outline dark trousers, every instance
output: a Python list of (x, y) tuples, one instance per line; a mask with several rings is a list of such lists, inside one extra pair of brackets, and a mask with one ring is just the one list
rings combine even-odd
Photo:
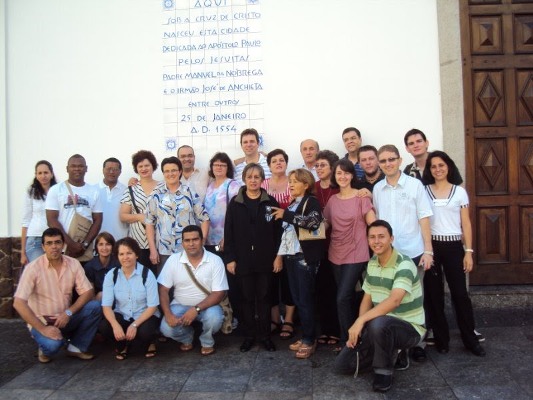
[(413, 347), (419, 342), (421, 338), (419, 334), (411, 324), (396, 317), (385, 315), (376, 318), (368, 322), (365, 326), (362, 332), (360, 345), (355, 349), (344, 347), (340, 354), (336, 358), (334, 367), (336, 372), (342, 374), (349, 374), (354, 373), (356, 366), (356, 362), (357, 352), (359, 352), (359, 370), (364, 371), (373, 368), (375, 373), (383, 375), (391, 375), (393, 372), (398, 349), (407, 349)]
[(336, 301), (337, 288), (331, 264), (327, 258), (327, 257), (321, 261), (316, 279), (316, 300), (321, 330), (322, 334), (330, 336), (339, 337), (339, 324)]
[(302, 340), (303, 344), (312, 345), (315, 341), (315, 321), (314, 304), (315, 300), (314, 295), (316, 274), (318, 269), (318, 263), (313, 264), (309, 264), (305, 261), (303, 253), (295, 255), (288, 255), (284, 256), (285, 267), (287, 271), (292, 296), (297, 306), (303, 331)]
[(359, 312), (357, 298), (355, 289), (358, 281), (360, 280), (363, 272), (368, 262), (363, 263), (347, 264), (338, 265), (331, 263), (337, 287), (337, 299), (336, 297), (338, 317), (340, 329), (340, 342), (343, 346), (348, 338), (348, 330), (354, 322)]
[(140, 263), (148, 268), (153, 272), (156, 277), (157, 275), (157, 265), (152, 264), (149, 257), (150, 253), (150, 249), (141, 249), (141, 252), (138, 260), (139, 262)]
[(461, 241), (446, 242), (442, 241), (432, 241), (435, 258), (434, 266), (426, 272), (424, 280), (425, 290), (425, 304), (431, 316), (431, 322), (436, 344), (443, 347), (447, 347), (450, 341), (449, 328), (444, 311), (445, 305), (443, 270), (449, 287), (452, 303), (463, 343), (468, 348), (472, 348), (478, 341), (474, 332), (475, 327), (472, 304), (466, 287), (466, 275), (463, 269), (464, 250)]
[[(271, 326), (270, 321), (271, 298), (270, 294), (272, 278), (272, 271), (266, 271), (264, 272), (254, 272), (238, 276), (242, 297), (242, 311), (243, 333), (246, 338), (263, 340), (269, 338)], [(257, 316), (257, 328), (256, 325), (256, 314)]]
[[(136, 336), (132, 342), (126, 340), (118, 341), (115, 338), (111, 324), (104, 318), (101, 322), (99, 328), (100, 332), (106, 337), (115, 341), (117, 351), (121, 351), (133, 342), (139, 343), (144, 352), (147, 350), (149, 345), (155, 340), (160, 321), (159, 318), (153, 315), (138, 327)], [(126, 333), (128, 327), (134, 320), (125, 320), (122, 314), (114, 312), (117, 321), (121, 326), (125, 333)]]

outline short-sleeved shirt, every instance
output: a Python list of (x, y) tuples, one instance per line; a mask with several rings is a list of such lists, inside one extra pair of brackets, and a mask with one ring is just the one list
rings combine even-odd
[(192, 271), (196, 279), (210, 292), (228, 290), (228, 285), (223, 260), (218, 256), (205, 250), (201, 261), (196, 268), (192, 266), (185, 252), (174, 254), (168, 258), (158, 278), (158, 283), (168, 288), (174, 288), (174, 297), (170, 304), (179, 304), (187, 306), (194, 306), (204, 300), (207, 296), (191, 279), (186, 269), (187, 264)]
[[(131, 206), (131, 214), (144, 214), (146, 210), (150, 194), (145, 193), (140, 183), (135, 185), (131, 186), (133, 195), (133, 200), (128, 187), (125, 188), (120, 203)], [(134, 238), (142, 249), (148, 249), (149, 247), (146, 235), (145, 225), (139, 221), (129, 224), (128, 236)], [(165, 185), (163, 183), (159, 183), (156, 187)]]
[(193, 225), (209, 220), (209, 216), (206, 211), (198, 195), (191, 191), (187, 186), (182, 184), (174, 194), (165, 185), (157, 187), (152, 194), (147, 205), (145, 224), (154, 225), (156, 236), (155, 238), (158, 252), (163, 255), (170, 255), (182, 250), (182, 231), (186, 226)]
[(110, 270), (120, 265), (117, 259), (112, 256), (107, 267), (103, 266), (98, 255), (91, 260), (86, 263), (83, 267), (86, 275), (90, 282), (94, 283), (95, 293), (100, 293), (103, 289), (103, 284), (105, 276)]
[(116, 240), (126, 237), (128, 233), (128, 225), (120, 221), (120, 202), (126, 187), (123, 183), (118, 182), (112, 189), (102, 181), (101, 181), (98, 186), (100, 190), (100, 197), (103, 208), (103, 217), (100, 232), (106, 232), (111, 233)]
[(422, 183), (418, 180), (403, 173), (402, 172), (396, 186), (394, 187), (387, 183), (387, 179), (380, 180), (374, 187), (373, 194), (374, 205), (379, 219), (386, 220), (392, 226), (394, 237), (394, 246), (399, 252), (408, 256), (414, 258), (422, 254), (424, 250), (424, 243), (420, 226), (419, 220), (433, 215), (432, 209)]
[[(247, 164), (244, 160), (243, 161), (235, 166), (234, 174), (234, 178), (241, 186), (245, 184), (242, 180), (242, 174), (244, 169)], [(265, 179), (267, 179), (271, 177), (271, 172), (267, 162), (267, 158), (261, 153), (259, 153), (259, 157), (258, 164), (263, 168), (265, 175)]]
[[(114, 311), (119, 313), (127, 320), (136, 319), (145, 311), (147, 307), (157, 307), (159, 304), (159, 300), (157, 282), (153, 273), (149, 269), (144, 285), (142, 278), (143, 264), (137, 263), (136, 267), (129, 279), (125, 275), (120, 267), (117, 274), (116, 284), (113, 281), (114, 270), (112, 270), (107, 273), (104, 280), (102, 302), (102, 306), (112, 307), (115, 301)], [(160, 316), (157, 310), (155, 315)]]
[(65, 181), (51, 187), (46, 198), (46, 210), (54, 210), (59, 212), (59, 222), (66, 232), (68, 231), (75, 212), (92, 221), (92, 213), (103, 213), (103, 207), (98, 186), (85, 183), (82, 187), (70, 185), (72, 191), (75, 198), (71, 197)]
[(430, 218), (431, 232), (432, 236), (456, 236), (458, 237), (462, 235), (461, 218), (461, 208), (465, 208), (469, 206), (469, 202), (468, 195), (465, 189), (457, 185), (453, 185), (447, 198), (443, 199), (436, 199), (431, 189), (430, 185), (425, 187), (434, 214)]
[(392, 289), (398, 288), (407, 291), (400, 304), (395, 310), (388, 313), (388, 315), (398, 318), (411, 324), (422, 337), (425, 333), (425, 319), (423, 307), (423, 300), (421, 283), (417, 272), (417, 268), (410, 258), (399, 253), (394, 248), (392, 254), (385, 266), (380, 265), (377, 256), (372, 257), (368, 262), (367, 273), (362, 289), (366, 294), (370, 295), (374, 306), (379, 304), (389, 297)]
[(218, 245), (224, 237), (224, 225), (227, 206), (229, 202), (239, 191), (240, 185), (237, 181), (228, 178), (216, 189), (213, 182), (211, 182), (207, 189), (206, 195), (204, 201), (204, 206), (210, 218), (210, 226), (206, 242), (207, 245)]
[(365, 216), (369, 211), (373, 209), (372, 203), (368, 197), (354, 197), (347, 199), (341, 199), (336, 195), (330, 196), (330, 198), (324, 210), (324, 216), (329, 222), (331, 226), (330, 245), (329, 243), (328, 257), (331, 262), (338, 265), (364, 262), (368, 261), (369, 257), (368, 243), (366, 237), (366, 221)]
[(55, 268), (51, 266), (45, 254), (36, 259), (25, 267), (19, 282), (16, 292), (14, 296), (20, 299), (27, 301), (29, 306), (37, 317), (46, 316), (56, 316), (65, 311), (72, 303), (72, 297), (73, 287), (79, 295), (80, 295), (92, 289), (92, 285), (87, 278), (83, 269), (78, 260), (67, 256), (62, 255), (62, 264), (58, 274)]

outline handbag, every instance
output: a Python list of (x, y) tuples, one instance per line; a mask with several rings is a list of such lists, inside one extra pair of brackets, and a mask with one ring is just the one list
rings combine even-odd
[[(219, 304), (222, 309), (224, 315), (224, 319), (220, 331), (225, 334), (229, 334), (233, 331), (232, 324), (233, 316), (233, 312), (229, 298), (227, 294), (226, 294)], [(196, 278), (188, 265), (184, 264), (186, 270), (194, 284), (203, 292), (208, 296), (211, 292), (206, 289)]]
[[(299, 228), (299, 232), (298, 237), (299, 241), (316, 240), (321, 240), (326, 239), (326, 230), (324, 222), (322, 221), (319, 226), (316, 230), (312, 230), (300, 227)], [(308, 200), (307, 198), (302, 210), (302, 217), (304, 214), (305, 210)]]
[[(77, 205), (77, 201), (76, 197), (73, 193), (72, 189), (69, 183), (65, 182), (74, 203), (74, 214), (68, 229), (67, 235), (75, 242), (82, 243), (85, 239), (93, 223), (92, 221), (78, 213), (76, 209)], [(91, 260), (93, 257), (93, 242), (91, 242), (85, 251), (84, 254), (77, 258), (78, 261), (83, 262)]]

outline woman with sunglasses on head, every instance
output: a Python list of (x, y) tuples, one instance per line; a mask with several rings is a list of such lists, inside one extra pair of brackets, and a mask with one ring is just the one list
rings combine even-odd
[(442, 354), (448, 353), (450, 339), (448, 326), (444, 310), (444, 286), (443, 271), (447, 281), (459, 329), (464, 346), (476, 356), (485, 356), (485, 351), (481, 346), (476, 335), (472, 304), (468, 292), (466, 282), (466, 274), (472, 271), (473, 267), (472, 228), (469, 215), (469, 200), (466, 191), (459, 185), (463, 182), (459, 172), (454, 162), (444, 151), (432, 151), (428, 157), (423, 175), (424, 180), (427, 184), (426, 191), (431, 203), (433, 214), (430, 218), (434, 263), (430, 270), (424, 275), (424, 307), (429, 309), (436, 348)]
[(34, 260), (39, 256), (44, 254), (41, 241), (42, 234), (48, 227), (46, 216), (45, 201), (49, 188), (57, 183), (51, 163), (45, 160), (41, 160), (36, 163), (35, 168), (35, 174), (32, 184), (25, 194), (24, 201), (24, 206), (22, 222), (21, 245), (21, 265), (24, 265)]

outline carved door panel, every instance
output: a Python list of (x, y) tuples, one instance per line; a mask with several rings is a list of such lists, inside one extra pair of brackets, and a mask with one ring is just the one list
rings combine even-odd
[(474, 233), (475, 270), (471, 277), (471, 284), (533, 284), (533, 0), (461, 0), (461, 28), (463, 63), (463, 78), (465, 101), (465, 138), (467, 159), (466, 183), (471, 202), (471, 214)]

